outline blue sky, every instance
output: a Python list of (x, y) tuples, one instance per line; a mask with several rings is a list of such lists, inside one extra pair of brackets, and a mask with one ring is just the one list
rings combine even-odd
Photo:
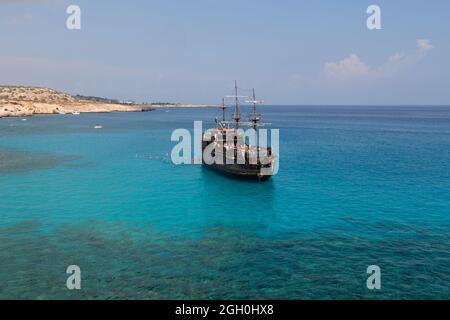
[[(309, 1), (291, 0), (215, 0), (114, 1), (100, 0), (0, 0), (0, 83), (48, 86), (67, 92), (127, 99), (197, 103), (218, 103), (223, 95), (229, 94), (235, 78), (243, 88), (255, 87), (268, 104), (450, 104), (450, 0), (425, 1), (413, 0), (380, 1), (350, 0), (313, 0)], [(70, 32), (66, 27), (66, 8), (71, 4), (80, 5), (82, 12), (82, 30)], [(369, 31), (366, 26), (366, 8), (372, 4), (380, 5), (382, 15), (382, 30)]]

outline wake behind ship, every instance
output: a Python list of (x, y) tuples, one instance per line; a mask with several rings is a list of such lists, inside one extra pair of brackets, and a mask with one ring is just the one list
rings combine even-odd
[[(253, 133), (257, 134), (257, 128), (264, 125), (261, 121), (261, 115), (257, 112), (256, 105), (262, 102), (258, 100), (257, 102), (254, 89), (252, 99), (245, 101), (253, 104), (253, 111), (248, 118), (248, 122), (242, 121), (243, 117), (240, 111), (240, 99), (249, 97), (242, 96), (238, 96), (238, 87), (235, 83), (235, 95), (226, 97), (234, 99), (235, 105), (235, 109), (232, 117), (232, 121), (226, 121), (226, 115), (225, 98), (222, 101), (222, 120), (216, 119), (217, 127), (206, 131), (203, 136), (202, 143), (202, 150), (204, 155), (210, 154), (213, 159), (207, 162), (203, 156), (203, 164), (207, 167), (228, 175), (249, 179), (256, 179), (260, 181), (268, 180), (274, 174), (276, 161), (271, 147), (263, 147), (247, 143), (242, 127), (249, 127), (254, 129)], [(256, 141), (260, 140), (256, 137)]]

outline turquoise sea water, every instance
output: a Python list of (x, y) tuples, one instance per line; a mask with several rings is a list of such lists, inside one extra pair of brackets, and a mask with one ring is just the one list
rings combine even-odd
[[(0, 298), (52, 299), (120, 299), (209, 299), (214, 298), (233, 299), (381, 299), (449, 299), (450, 292), (450, 107), (266, 107), (262, 110), (267, 122), (280, 129), (280, 173), (265, 184), (230, 179), (198, 166), (173, 166), (169, 156), (174, 143), (169, 140), (173, 129), (180, 128), (193, 129), (193, 120), (202, 120), (210, 126), (217, 112), (213, 109), (175, 109), (141, 113), (95, 114), (76, 116), (36, 116), (23, 121), (19, 118), (0, 119)], [(66, 267), (73, 264), (80, 265), (82, 272), (82, 291), (66, 290)], [(366, 287), (368, 265), (379, 265), (382, 273), (382, 290), (370, 291)], [(97, 122), (103, 125), (103, 130), (92, 129)]]

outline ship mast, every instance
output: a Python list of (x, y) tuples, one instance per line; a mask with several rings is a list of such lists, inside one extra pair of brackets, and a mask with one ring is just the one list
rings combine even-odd
[(259, 102), (260, 104), (260, 101), (256, 100), (255, 90), (253, 87), (253, 95), (252, 99), (253, 107), (253, 113), (250, 118), (251, 121), (253, 125), (254, 130), (255, 129), (258, 127), (260, 119), (260, 114), (257, 113), (257, 111), (256, 107)]
[(255, 90), (253, 87), (253, 113), (251, 121), (253, 122), (253, 128), (256, 129), (257, 123), (256, 106), (256, 101)]
[(226, 109), (225, 104), (225, 98), (222, 98), (222, 107), (221, 105), (222, 113), (222, 121), (224, 122), (226, 121), (225, 110)]
[(233, 116), (233, 119), (235, 123), (235, 128), (238, 129), (241, 116), (239, 108), (239, 101), (238, 92), (237, 81), (235, 81), (235, 112)]

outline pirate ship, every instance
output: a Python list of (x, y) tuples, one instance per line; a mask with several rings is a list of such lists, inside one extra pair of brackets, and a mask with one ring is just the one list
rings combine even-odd
[[(275, 169), (275, 156), (272, 152), (272, 147), (263, 146), (259, 145), (258, 128), (265, 125), (261, 120), (261, 115), (257, 111), (257, 105), (263, 102), (257, 100), (254, 88), (252, 97), (243, 96), (239, 96), (237, 83), (235, 83), (234, 95), (223, 98), (221, 108), (221, 118), (216, 117), (215, 121), (218, 127), (206, 131), (203, 136), (202, 142), (203, 158), (203, 164), (207, 167), (215, 170), (221, 173), (237, 177), (251, 179), (255, 179), (262, 181), (268, 180), (274, 173)], [(225, 99), (234, 99), (234, 112), (230, 121), (226, 120), (226, 108)], [(248, 117), (244, 117), (241, 113), (241, 99), (253, 105), (253, 111)], [(247, 135), (248, 131), (244, 133), (243, 127), (251, 128), (250, 132), (256, 135), (253, 139), (248, 139)], [(252, 145), (248, 140), (252, 140), (257, 142)]]

